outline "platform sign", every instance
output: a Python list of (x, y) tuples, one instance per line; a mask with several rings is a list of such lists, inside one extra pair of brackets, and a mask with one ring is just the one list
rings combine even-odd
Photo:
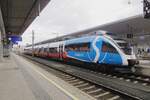
[(12, 36), (8, 36), (9, 40), (14, 44), (18, 44), (19, 41), (22, 41), (22, 37), (17, 35), (10, 35)]
[(143, 2), (143, 6), (144, 18), (150, 18), (150, 0), (144, 0)]

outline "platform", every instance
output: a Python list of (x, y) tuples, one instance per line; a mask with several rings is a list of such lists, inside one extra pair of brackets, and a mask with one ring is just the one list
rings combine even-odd
[(149, 67), (150, 69), (150, 60), (140, 60), (140, 65), (144, 67)]
[(140, 60), (140, 62), (138, 66), (136, 66), (136, 73), (148, 76), (150, 76), (150, 60)]
[(17, 55), (13, 54), (10, 54), (12, 55), (8, 58), (4, 58), (4, 61), (0, 63), (0, 100), (93, 100), (95, 99), (91, 97), (84, 93), (78, 89), (74, 87), (57, 77), (41, 68), (36, 65)]

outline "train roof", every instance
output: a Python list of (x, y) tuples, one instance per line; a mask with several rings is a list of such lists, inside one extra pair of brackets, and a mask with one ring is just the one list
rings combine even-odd
[[(52, 39), (47, 40), (33, 44), (36, 46), (37, 45), (41, 45), (47, 43), (57, 42), (61, 41), (74, 39), (84, 37), (90, 37), (96, 35), (111, 35), (114, 33), (109, 33), (106, 31), (101, 30), (93, 32), (89, 33), (80, 35), (82, 34), (75, 35), (63, 36), (62, 36)], [(27, 45), (29, 46), (25, 46), (28, 47), (33, 46), (31, 45)], [(89, 40), (90, 40), (90, 39), (89, 38)]]
[(66, 40), (65, 44), (72, 44), (83, 43), (92, 42), (95, 36), (87, 36), (83, 37), (77, 38)]

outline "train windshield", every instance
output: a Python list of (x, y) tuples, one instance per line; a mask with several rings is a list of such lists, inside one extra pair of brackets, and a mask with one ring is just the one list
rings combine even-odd
[(130, 55), (132, 54), (132, 49), (129, 45), (128, 43), (124, 42), (117, 42), (117, 43), (124, 52), (125, 54)]
[[(112, 34), (110, 35), (111, 37), (115, 42), (114, 43), (120, 47), (118, 48), (121, 48), (123, 52), (127, 55), (132, 55), (132, 49), (130, 45), (124, 40), (118, 37), (117, 36), (116, 34)], [(109, 34), (108, 33), (108, 35), (109, 35)]]

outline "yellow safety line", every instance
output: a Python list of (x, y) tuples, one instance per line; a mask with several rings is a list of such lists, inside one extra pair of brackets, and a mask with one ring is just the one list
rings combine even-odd
[(67, 91), (59, 85), (53, 81), (51, 80), (42, 73), (36, 69), (32, 67), (30, 67), (44, 78), (49, 81), (49, 82), (53, 84), (62, 91), (66, 94), (70, 96), (73, 100), (79, 100), (79, 99)]

